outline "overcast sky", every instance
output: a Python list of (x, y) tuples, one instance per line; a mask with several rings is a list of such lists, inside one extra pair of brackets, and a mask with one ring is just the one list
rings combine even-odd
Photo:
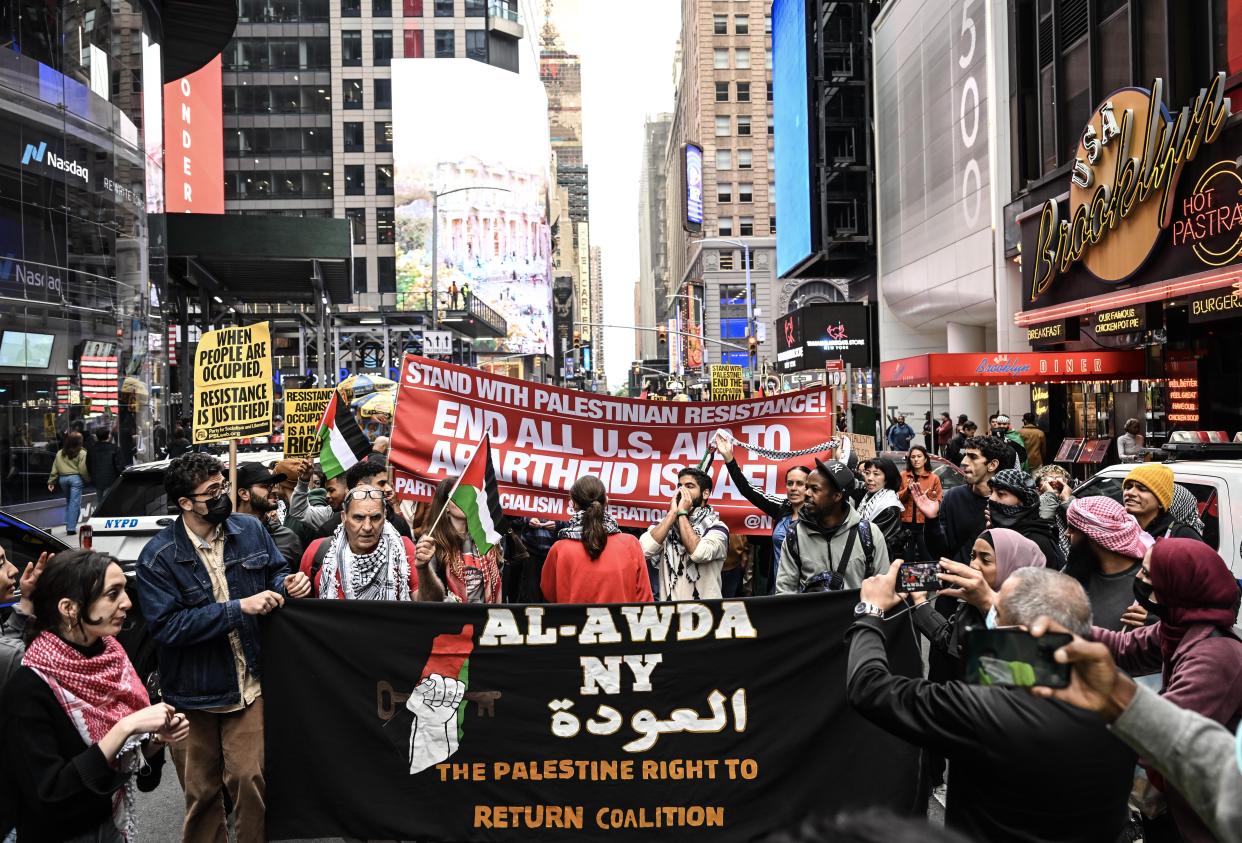
[[(591, 243), (602, 247), (605, 322), (628, 325), (634, 323), (634, 287), (639, 274), (638, 209), (644, 122), (646, 115), (671, 110), (673, 97), (672, 64), (680, 27), (680, 0), (555, 0), (555, 22), (569, 49), (580, 53), (583, 65), (584, 148), (589, 171)], [(634, 331), (611, 329), (605, 334), (605, 364), (610, 385), (625, 383), (635, 350)]]

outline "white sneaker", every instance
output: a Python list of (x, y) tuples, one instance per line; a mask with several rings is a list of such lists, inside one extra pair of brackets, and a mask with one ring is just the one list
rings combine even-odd
[(932, 797), (941, 804), (941, 806), (947, 807), (947, 787), (945, 784), (941, 784), (933, 789)]

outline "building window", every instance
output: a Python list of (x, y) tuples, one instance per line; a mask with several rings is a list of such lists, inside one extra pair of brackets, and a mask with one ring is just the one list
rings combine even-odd
[(753, 154), (752, 150), (745, 149), (741, 150), (738, 150), (738, 169), (752, 169), (753, 165)]
[(727, 149), (717, 149), (715, 156), (716, 170), (728, 170), (732, 168), (732, 151)]
[(767, 167), (770, 172), (775, 169), (774, 162), (774, 150), (767, 150)]
[(378, 285), (377, 290), (380, 293), (396, 293), (395, 257), (389, 256), (381, 256), (377, 258), (377, 281)]
[(485, 17), (487, 10), (486, 0), (465, 0), (464, 13), (466, 17)]
[(736, 82), (736, 100), (739, 102), (750, 102), (750, 82)]
[(728, 203), (732, 201), (732, 184), (718, 184), (717, 190), (718, 196), (718, 202), (723, 203)]
[(424, 15), (423, 0), (403, 0), (403, 16), (408, 18), (411, 17), (421, 17)]
[(735, 67), (738, 69), (750, 69), (750, 50), (747, 48), (739, 48), (735, 50)]
[(749, 15), (734, 15), (734, 32), (738, 35), (744, 35), (749, 33)]
[(751, 117), (739, 115), (737, 118), (737, 134), (740, 136), (749, 136), (751, 133)]
[[(1090, 117), (1092, 109), (1090, 90), (1091, 74), (1088, 37), (1084, 37), (1064, 51), (1062, 58), (1062, 94), (1064, 111), (1061, 116), (1061, 125), (1070, 127), (1083, 127)], [(1079, 140), (1079, 128), (1064, 132), (1065, 147), (1062, 159), (1066, 161), (1075, 157), (1075, 149)]]
[(739, 197), (738, 201), (744, 203), (749, 203), (753, 201), (753, 183), (741, 183), (739, 186)]
[(366, 257), (355, 257), (353, 260), (353, 288), (355, 292), (364, 293), (368, 292), (367, 261)]
[(769, 219), (769, 234), (774, 236), (777, 232), (776, 223), (776, 217), (772, 215)]
[(726, 115), (722, 115), (714, 117), (715, 125), (715, 137), (726, 137), (730, 135), (731, 131), (731, 118)]
[(342, 66), (362, 66), (362, 33), (358, 31), (342, 31), (341, 35), (342, 51)]
[(1157, 77), (1168, 78), (1167, 41), (1166, 5), (1164, 0), (1143, 0), (1140, 25), (1141, 33), (1140, 43), (1141, 47), (1141, 70), (1139, 78), (1149, 80)]
[(367, 242), (367, 233), (366, 208), (346, 208), (346, 218), (350, 221), (352, 230), (353, 244), (358, 245), (365, 245)]
[(455, 13), (453, 0), (434, 0), (434, 14), (438, 17), (453, 17)]
[(713, 65), (714, 69), (729, 69), (729, 52), (727, 48), (715, 48), (713, 51)]
[(729, 102), (729, 83), (726, 81), (717, 81), (715, 84), (715, 102)]
[(388, 152), (392, 151), (393, 147), (392, 136), (392, 125), (391, 121), (380, 121), (374, 123), (374, 145), (375, 151), (379, 152), (383, 151)]
[(728, 15), (718, 14), (713, 16), (713, 31), (715, 35), (727, 35), (728, 31)]
[(393, 195), (394, 191), (393, 170), (393, 165), (376, 165), (376, 195)]
[(453, 30), (435, 30), (435, 58), (451, 58), (455, 57), (455, 34)]
[(754, 218), (745, 216), (740, 218), (739, 223), (739, 236), (753, 236), (754, 232)]
[(418, 29), (406, 29), (404, 32), (404, 56), (407, 58), (424, 58), (424, 47), (423, 32)]
[(755, 256), (757, 250), (751, 249), (747, 250), (743, 250), (743, 269), (747, 268), (753, 270), (755, 267)]
[(343, 82), (343, 107), (346, 109), (359, 109), (363, 108), (363, 88), (361, 79), (345, 79)]
[(373, 31), (373, 65), (377, 67), (385, 67), (390, 66), (393, 55), (393, 41), (391, 31)]
[(488, 55), (486, 39), (486, 32), (483, 30), (468, 30), (465, 32), (466, 58), (486, 63), (488, 59)]
[(372, 16), (380, 18), (390, 18), (392, 15), (392, 9), (391, 0), (372, 0)]
[(732, 236), (733, 232), (733, 224), (731, 218), (721, 218), (718, 222), (718, 236)]
[(774, 122), (772, 118), (772, 115), (768, 115), (767, 132), (768, 136), (774, 136)]
[(388, 208), (378, 208), (376, 211), (376, 217), (377, 221), (376, 230), (377, 235), (376, 242), (382, 245), (395, 243), (395, 226), (394, 209)]
[(1130, 14), (1129, 7), (1123, 6), (1110, 17), (1101, 23), (1098, 29), (1101, 81), (1102, 91), (1113, 91), (1128, 85), (1130, 81)]
[(345, 122), (343, 125), (343, 131), (344, 151), (349, 152), (360, 152), (364, 151), (364, 137), (363, 124), (360, 122)]
[(769, 14), (765, 16), (765, 34), (772, 34), (772, 16)]
[(344, 169), (345, 187), (345, 195), (350, 196), (365, 195), (365, 165), (345, 165)]
[(767, 102), (773, 102), (773, 83), (770, 81), (766, 83), (766, 98)]
[(341, 0), (341, 17), (361, 17), (361, 0)]
[(734, 251), (721, 251), (718, 253), (719, 269), (723, 271), (734, 270)]
[(380, 79), (378, 78), (373, 80), (374, 99), (373, 107), (377, 109), (390, 109), (392, 105), (391, 87), (392, 87), (391, 79)]

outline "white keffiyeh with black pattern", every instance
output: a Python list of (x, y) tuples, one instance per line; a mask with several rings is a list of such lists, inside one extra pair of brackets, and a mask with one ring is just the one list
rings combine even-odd
[(401, 536), (390, 523), (385, 522), (380, 539), (374, 550), (367, 554), (360, 555), (351, 551), (343, 523), (336, 528), (325, 556), (320, 574), (319, 595), (321, 599), (337, 599), (342, 596), (346, 599), (411, 601), (409, 563)]

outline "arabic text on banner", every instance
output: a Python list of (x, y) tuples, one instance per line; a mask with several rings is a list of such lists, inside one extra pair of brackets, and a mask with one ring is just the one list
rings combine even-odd
[[(696, 839), (733, 843), (760, 839), (782, 825), (795, 825), (810, 813), (881, 806), (901, 814), (915, 811), (919, 751), (861, 718), (848, 704), (846, 630), (852, 621), (857, 591), (742, 600), (600, 606), (373, 603), (368, 601), (291, 601), (266, 620), (263, 645), (268, 834), (271, 839), (335, 837), (437, 841), (680, 841)], [(893, 672), (915, 676), (922, 669), (910, 623), (892, 623), (886, 646)]]
[(273, 385), (269, 323), (264, 322), (246, 326), (203, 332), (195, 350), (193, 440), (195, 445), (237, 438), (269, 435), (272, 430), (273, 402)]
[[(582, 474), (597, 474), (608, 492), (610, 513), (624, 526), (647, 527), (667, 513), (680, 469), (698, 464), (718, 429), (728, 430), (737, 440), (784, 453), (820, 446), (832, 439), (829, 394), (825, 388), (737, 402), (653, 402), (594, 394), (513, 379), (411, 355), (403, 363), (391, 450), (398, 496), (408, 499), (429, 501), (439, 480), (461, 473), (485, 431), (490, 435), (503, 508), (507, 514), (569, 520), (568, 490)], [(710, 501), (734, 533), (770, 533), (774, 523), (744, 499), (719, 458), (709, 468), (714, 483)], [(759, 457), (739, 445), (734, 459), (755, 488), (771, 494), (783, 494), (783, 471), (796, 462)], [(800, 464), (814, 465), (810, 455), (798, 458)]]
[(318, 455), (320, 449), (316, 433), (324, 412), (330, 400), (333, 391), (330, 387), (320, 389), (287, 389), (284, 394), (285, 425), (284, 454), (285, 459), (313, 457)]

